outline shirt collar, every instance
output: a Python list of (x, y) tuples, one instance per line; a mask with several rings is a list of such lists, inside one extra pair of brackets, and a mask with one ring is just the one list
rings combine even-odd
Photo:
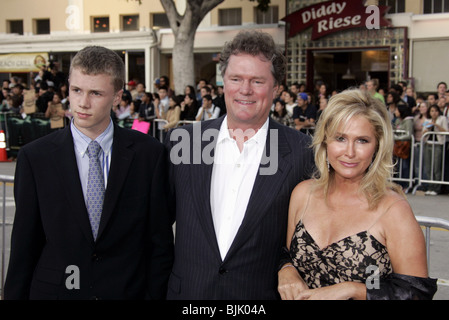
[[(267, 118), (265, 122), (257, 131), (255, 135), (245, 142), (245, 144), (251, 141), (253, 141), (260, 145), (264, 145), (266, 143), (266, 139), (268, 131), (269, 123), (269, 118)], [(227, 140), (235, 141), (230, 135), (228, 128), (227, 120), (227, 116), (226, 115), (220, 127), (220, 129), (217, 140), (217, 144), (223, 142)]]
[[(74, 124), (72, 119), (71, 125), (71, 129), (75, 147), (76, 151), (83, 157), (87, 150), (88, 145), (92, 140), (80, 131)], [(95, 139), (100, 145), (105, 155), (109, 155), (111, 151), (113, 139), (114, 127), (111, 119), (109, 124), (105, 131), (104, 131)]]

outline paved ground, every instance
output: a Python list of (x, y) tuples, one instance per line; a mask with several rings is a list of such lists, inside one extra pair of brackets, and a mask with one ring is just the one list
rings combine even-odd
[[(438, 290), (434, 298), (436, 300), (449, 300), (449, 245), (449, 231), (442, 229), (432, 229), (430, 240), (430, 264), (429, 273), (431, 277), (439, 279), (439, 283)], [(441, 218), (449, 221), (449, 195), (425, 196), (422, 192), (418, 192), (414, 195), (410, 194), (407, 196), (416, 216), (421, 216)], [(5, 235), (6, 251), (1, 253), (6, 269), (9, 256), (9, 242), (12, 222), (14, 214), (14, 201), (12, 189), (12, 184), (6, 184), (6, 207), (5, 214), (6, 218), (5, 231)], [(15, 162), (0, 162), (0, 175), (14, 175)], [(3, 199), (3, 189), (0, 183), (0, 200)], [(3, 241), (2, 229), (0, 229), (0, 246)], [(1, 225), (3, 212), (0, 211), (0, 227)]]

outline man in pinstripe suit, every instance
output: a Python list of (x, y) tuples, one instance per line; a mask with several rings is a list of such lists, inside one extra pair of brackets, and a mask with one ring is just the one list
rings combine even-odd
[(289, 199), (292, 190), (301, 181), (309, 177), (313, 168), (313, 157), (308, 136), (273, 121), (269, 117), (270, 109), (278, 87), (285, 77), (285, 58), (270, 35), (257, 31), (242, 31), (230, 42), (226, 44), (221, 56), (221, 69), (223, 76), (227, 115), (215, 120), (205, 121), (172, 130), (166, 140), (170, 158), (170, 179), (176, 211), (175, 263), (169, 282), (168, 299), (277, 299), (277, 269), (282, 247), (285, 243)]

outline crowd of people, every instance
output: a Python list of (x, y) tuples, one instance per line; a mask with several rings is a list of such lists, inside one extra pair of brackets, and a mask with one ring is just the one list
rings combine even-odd
[[(391, 124), (395, 132), (394, 140), (399, 141), (404, 141), (410, 144), (406, 157), (398, 157), (398, 176), (401, 180), (410, 178), (410, 164), (413, 164), (412, 174), (414, 178), (418, 179), (420, 147), (421, 138), (425, 132), (448, 132), (449, 91), (446, 82), (439, 82), (435, 87), (435, 92), (425, 95), (417, 95), (411, 86), (404, 81), (391, 86), (388, 90), (379, 88), (379, 80), (371, 79), (360, 85), (359, 89), (368, 93), (375, 98), (381, 101), (387, 110)], [(274, 102), (271, 117), (283, 124), (313, 135), (314, 129), (323, 111), (326, 107), (330, 98), (339, 92), (335, 90), (331, 91), (325, 83), (318, 81), (314, 93), (306, 92), (305, 84), (294, 83), (289, 88), (285, 85), (281, 85)], [(433, 134), (425, 136), (424, 153), (422, 164), (422, 178), (439, 181), (449, 181), (449, 177), (443, 171), (443, 152), (447, 152), (449, 139), (442, 135)], [(429, 183), (418, 187), (419, 189), (425, 191), (427, 195), (436, 195), (442, 192), (447, 192), (442, 185)], [(449, 167), (449, 156), (445, 155), (444, 167)], [(411, 148), (414, 148), (413, 162), (411, 160)], [(402, 181), (400, 183), (406, 189), (408, 184)], [(412, 141), (416, 143), (411, 147)]]
[[(170, 129), (176, 127), (181, 121), (185, 123), (215, 119), (227, 113), (222, 86), (217, 86), (201, 78), (195, 86), (191, 85), (186, 86), (183, 94), (178, 95), (172, 90), (168, 76), (162, 76), (154, 81), (152, 93), (146, 88), (145, 84), (137, 80), (131, 80), (126, 84), (120, 103), (112, 109), (111, 116), (113, 120), (123, 127), (128, 123), (130, 127), (134, 119), (149, 121), (156, 119), (164, 120), (157, 124), (157, 128), (165, 133)], [(387, 89), (380, 88), (378, 79), (371, 79), (359, 85), (359, 89), (368, 92), (386, 106), (394, 130), (396, 130), (395, 139), (410, 144), (413, 136), (415, 144), (413, 162), (410, 156), (400, 158), (400, 164), (397, 169), (400, 179), (418, 178), (421, 136), (427, 132), (448, 132), (449, 91), (446, 82), (438, 82), (435, 92), (425, 95), (417, 95), (412, 86), (403, 80)], [(270, 117), (279, 123), (312, 135), (315, 127), (330, 98), (338, 93), (322, 81), (316, 81), (314, 92), (307, 92), (305, 83), (294, 83), (289, 87), (284, 84), (280, 84), (271, 108)], [(66, 126), (72, 117), (68, 95), (67, 77), (59, 70), (57, 64), (52, 63), (48, 66), (43, 66), (41, 71), (32, 80), (29, 90), (34, 90), (36, 110), (47, 118), (64, 118)], [(427, 135), (422, 164), (422, 179), (449, 181), (449, 176), (442, 171), (443, 154), (448, 150), (447, 138), (437, 135)], [(24, 94), (27, 88), (21, 83), (22, 79), (18, 77), (13, 77), (9, 80), (4, 80), (0, 97), (0, 111), (24, 115)], [(446, 187), (439, 184), (426, 184), (418, 187), (429, 195), (436, 195), (442, 192), (447, 193)], [(445, 167), (449, 167), (449, 155), (445, 155)], [(408, 182), (399, 182), (407, 189)], [(411, 162), (414, 168), (410, 172)]]
[[(198, 121), (215, 119), (227, 112), (224, 101), (222, 86), (218, 87), (201, 78), (195, 87), (191, 85), (186, 86), (183, 94), (176, 95), (170, 86), (170, 79), (166, 76), (161, 76), (153, 82), (153, 90), (147, 90), (145, 84), (137, 80), (131, 80), (125, 84), (124, 91), (120, 103), (113, 107), (111, 114), (112, 119), (123, 127), (126, 120), (146, 120), (159, 119), (166, 120), (159, 124), (159, 129), (167, 130), (176, 126), (179, 121)], [(0, 94), (0, 112), (10, 112), (25, 116), (24, 103), (24, 93), (32, 90), (35, 94), (34, 98), (36, 107), (35, 112), (43, 114), (46, 118), (50, 118), (57, 113), (48, 111), (50, 106), (58, 104), (64, 112), (58, 111), (57, 116), (65, 116), (67, 124), (72, 117), (68, 95), (68, 89), (67, 76), (58, 71), (57, 65), (53, 63), (49, 66), (43, 66), (41, 71), (33, 78), (30, 86), (23, 84), (21, 78), (15, 76), (3, 81), (2, 90)]]
[[(393, 158), (393, 127), (386, 105), (364, 90), (345, 90), (330, 100), (318, 119), (311, 120), (305, 93), (295, 94), (305, 103), (293, 107), (294, 129), (269, 119), (273, 109), (291, 111), (294, 100), (273, 103), (286, 73), (286, 58), (270, 34), (256, 30), (243, 30), (225, 45), (220, 55), (220, 67), (225, 89), (226, 118), (214, 110), (214, 95), (204, 86), (199, 89), (202, 103), (195, 115), (196, 123), (170, 129), (163, 144), (147, 135), (114, 125), (110, 113), (132, 114), (138, 110), (126, 105), (136, 100), (140, 92), (129, 90), (131, 98), (122, 99), (125, 64), (114, 51), (98, 46), (88, 46), (77, 53), (70, 66), (70, 96), (73, 119), (70, 125), (23, 147), (18, 156), (14, 184), (16, 206), (8, 271), (4, 288), (5, 299), (133, 299), (218, 300), (331, 299), (432, 299), (437, 289), (436, 279), (429, 278), (424, 236), (401, 188), (391, 181)], [(189, 114), (179, 97), (169, 93), (167, 79), (159, 82), (158, 99), (166, 99), (167, 109), (154, 109), (156, 116), (167, 113), (167, 125), (171, 126), (182, 113)], [(203, 139), (197, 141), (195, 131), (211, 139), (213, 148)], [(311, 125), (315, 126), (313, 136), (300, 132)], [(67, 272), (76, 269), (78, 278)], [(189, 88), (188, 97), (192, 100), (193, 89)]]

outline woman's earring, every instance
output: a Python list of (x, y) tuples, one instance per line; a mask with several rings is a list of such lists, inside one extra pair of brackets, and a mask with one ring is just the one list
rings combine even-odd
[(329, 173), (330, 171), (330, 165), (328, 159), (326, 158), (327, 165), (328, 171)]

